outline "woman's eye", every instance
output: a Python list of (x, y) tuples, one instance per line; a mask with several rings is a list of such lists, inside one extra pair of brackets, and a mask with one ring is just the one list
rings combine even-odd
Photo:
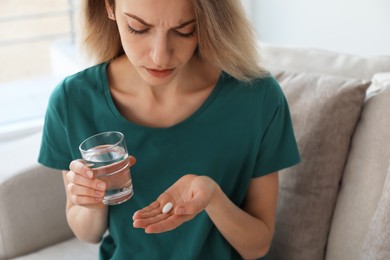
[(179, 31), (175, 31), (176, 34), (181, 37), (186, 38), (190, 38), (194, 36), (195, 34), (195, 30), (191, 31), (193, 32), (188, 33), (184, 33)]
[(146, 33), (149, 29), (150, 28), (148, 28), (141, 30), (136, 30), (130, 26), (128, 24), (127, 28), (129, 32), (137, 35), (141, 35)]

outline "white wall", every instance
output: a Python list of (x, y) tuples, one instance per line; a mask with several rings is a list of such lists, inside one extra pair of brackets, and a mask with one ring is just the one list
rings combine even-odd
[(362, 55), (378, 55), (383, 54), (390, 55), (390, 0), (315, 0), (242, 0), (245, 8), (259, 36), (260, 40), (271, 43), (293, 45), (326, 49)]

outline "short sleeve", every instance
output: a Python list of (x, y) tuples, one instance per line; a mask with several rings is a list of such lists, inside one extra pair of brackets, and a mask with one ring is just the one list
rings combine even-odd
[(274, 86), (265, 100), (265, 106), (271, 106), (273, 109), (264, 109), (267, 111), (272, 111), (263, 131), (259, 139), (260, 144), (253, 177), (258, 177), (284, 169), (299, 163), (301, 159), (295, 137), (291, 118), (288, 104), (280, 86), (275, 80), (274, 82)]
[(64, 90), (64, 81), (53, 91), (50, 97), (46, 112), (41, 145), (38, 160), (38, 162), (48, 167), (63, 170), (68, 169), (69, 164), (72, 159), (71, 153), (69, 148), (68, 137), (66, 128), (67, 112), (66, 96)]

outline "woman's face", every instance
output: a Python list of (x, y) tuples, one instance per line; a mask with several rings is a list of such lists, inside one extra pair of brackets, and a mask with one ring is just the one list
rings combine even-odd
[(116, 1), (115, 12), (115, 16), (118, 26), (124, 50), (128, 58), (144, 81), (152, 85), (159, 85), (167, 83), (177, 76), (188, 64), (194, 54), (198, 42), (195, 16), (193, 8), (189, 0), (120, 0)]

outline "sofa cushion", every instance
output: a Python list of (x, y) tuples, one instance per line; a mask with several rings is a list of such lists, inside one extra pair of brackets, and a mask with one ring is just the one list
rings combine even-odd
[(326, 50), (299, 47), (268, 44), (264, 42), (259, 42), (262, 64), (267, 69), (272, 70), (276, 69), (289, 71), (318, 73), (366, 80), (370, 80), (375, 73), (382, 72), (390, 72), (390, 55), (372, 56), (365, 57), (343, 53), (334, 52)]
[(290, 107), (292, 119), (302, 159), (300, 164), (280, 172), (280, 194), (277, 212), (277, 221), (274, 239), (270, 251), (270, 259), (295, 259), (304, 260), (323, 259), (330, 225), (331, 218), (339, 188), (339, 183), (347, 157), (351, 138), (357, 121), (360, 115), (368, 83), (360, 80), (324, 75), (305, 73), (283, 72), (275, 72), (274, 75), (281, 85), (287, 98)]
[[(21, 172), (26, 169), (36, 166), (38, 164), (37, 161), (39, 149), (42, 134), (40, 130), (38, 133), (34, 133), (17, 139), (6, 141), (0, 142), (0, 156), (2, 164), (0, 178), (0, 185), (9, 179), (14, 177), (16, 173)], [(18, 153), (22, 154), (23, 158), (22, 162), (16, 155)]]
[(378, 89), (377, 93), (367, 100), (363, 110), (361, 118), (357, 126), (351, 145), (351, 149), (343, 178), (339, 195), (333, 218), (332, 223), (327, 250), (326, 259), (333, 260), (353, 260), (358, 259), (360, 250), (363, 246), (364, 240), (367, 234), (370, 222), (376, 210), (381, 193), (390, 159), (390, 118), (389, 114), (390, 108), (390, 81), (384, 81)]
[(62, 179), (62, 174), (58, 171), (46, 168), (36, 165), (35, 167), (16, 173), (14, 177), (9, 179), (0, 185), (0, 259), (7, 259), (32, 252), (50, 245), (69, 239), (73, 234), (67, 223), (65, 213), (65, 204), (66, 202), (65, 191)]
[(385, 183), (382, 191), (382, 195), (380, 199), (379, 203), (369, 227), (368, 233), (365, 238), (362, 251), (359, 259), (373, 260), (384, 259), (390, 259), (390, 166), (387, 172)]
[(35, 252), (19, 257), (10, 259), (13, 260), (79, 260), (95, 260), (99, 258), (99, 244), (89, 244), (82, 242), (76, 238), (73, 238), (60, 243), (56, 244)]

